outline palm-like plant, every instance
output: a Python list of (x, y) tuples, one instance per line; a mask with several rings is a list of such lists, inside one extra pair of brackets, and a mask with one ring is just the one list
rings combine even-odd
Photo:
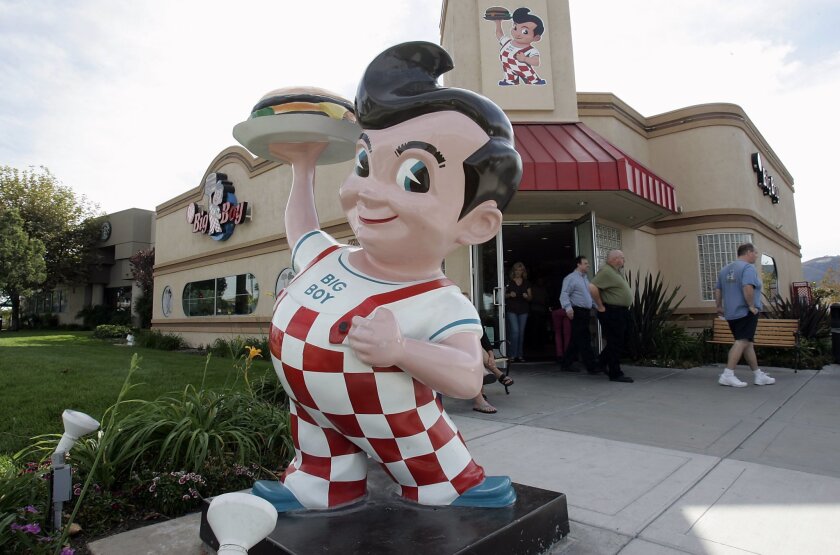
[(632, 322), (632, 328), (628, 334), (627, 349), (632, 358), (637, 359), (657, 356), (657, 337), (661, 329), (672, 317), (685, 298), (676, 299), (680, 289), (679, 284), (669, 293), (659, 271), (654, 278), (649, 272), (643, 281), (638, 274), (634, 277), (632, 272), (628, 272), (628, 280), (634, 292), (634, 300), (630, 310)]

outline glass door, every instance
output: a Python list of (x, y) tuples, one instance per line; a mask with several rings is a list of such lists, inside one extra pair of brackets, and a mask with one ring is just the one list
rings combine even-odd
[(599, 263), (596, 256), (595, 241), (595, 215), (593, 211), (574, 222), (575, 228), (575, 248), (576, 256), (584, 256), (589, 260), (590, 264), (589, 278), (592, 279), (599, 268)]
[[(575, 246), (576, 256), (585, 256), (590, 262), (590, 269), (588, 275), (590, 281), (598, 271), (600, 264), (597, 256), (595, 232), (596, 229), (595, 212), (590, 212), (574, 222), (575, 228)], [(597, 349), (596, 354), (602, 350), (603, 346), (603, 342), (600, 328), (600, 324), (595, 316), (593, 310), (593, 316), (590, 322), (590, 331), (594, 330), (597, 341)]]
[(472, 248), (473, 260), (473, 289), (475, 293), (473, 301), (478, 310), (481, 321), (488, 338), (494, 345), (498, 343), (502, 356), (506, 353), (505, 346), (504, 303), (503, 254), (502, 235), (501, 230), (496, 237), (483, 244), (477, 245)]

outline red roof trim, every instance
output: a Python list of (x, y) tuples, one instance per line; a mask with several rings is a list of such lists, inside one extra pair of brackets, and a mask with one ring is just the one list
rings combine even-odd
[(537, 191), (555, 190), (560, 191), (594, 191), (625, 190), (676, 213), (676, 200), (673, 186), (655, 174), (582, 123), (554, 124), (513, 124), (517, 151), (521, 154), (523, 165), (523, 175), (519, 189)]

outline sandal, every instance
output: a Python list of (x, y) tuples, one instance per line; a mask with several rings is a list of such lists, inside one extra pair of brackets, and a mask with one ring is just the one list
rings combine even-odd
[(509, 376), (505, 375), (503, 375), (498, 378), (499, 383), (506, 387), (512, 386), (514, 384), (514, 380), (512, 380)]
[(484, 414), (493, 414), (497, 413), (497, 410), (493, 407), (489, 404), (479, 407), (473, 407), (473, 410)]

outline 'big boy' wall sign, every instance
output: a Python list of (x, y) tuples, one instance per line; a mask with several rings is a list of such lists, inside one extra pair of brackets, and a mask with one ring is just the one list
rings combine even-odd
[(219, 241), (227, 240), (232, 234), (236, 226), (251, 218), (249, 207), (247, 202), (238, 203), (235, 194), (235, 189), (231, 182), (227, 180), (227, 175), (222, 173), (212, 173), (207, 176), (205, 183), (204, 195), (207, 200), (207, 209), (205, 210), (196, 203), (190, 203), (186, 211), (187, 222), (192, 225), (192, 232), (207, 234), (213, 239)]
[(778, 204), (779, 200), (778, 187), (775, 185), (773, 176), (769, 175), (763, 165), (761, 157), (759, 153), (752, 153), (752, 165), (757, 177), (757, 185), (762, 191), (765, 196), (769, 196), (773, 204)]

